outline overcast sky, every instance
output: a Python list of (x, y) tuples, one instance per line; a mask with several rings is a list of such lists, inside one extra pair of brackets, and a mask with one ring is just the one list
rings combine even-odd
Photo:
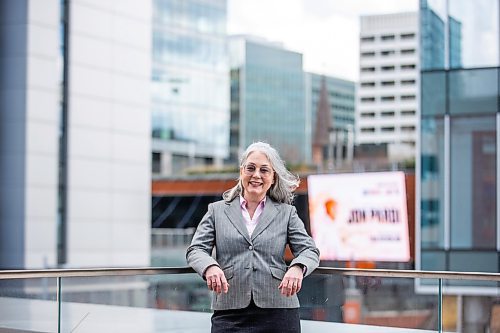
[(392, 13), (418, 10), (418, 0), (228, 0), (228, 34), (249, 34), (263, 37), (271, 41), (280, 42), (288, 49), (302, 53), (305, 70), (357, 81), (359, 74), (359, 16), (364, 15)]

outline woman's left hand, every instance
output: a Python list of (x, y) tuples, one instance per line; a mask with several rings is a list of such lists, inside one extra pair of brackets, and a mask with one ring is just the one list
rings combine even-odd
[(281, 290), (281, 294), (288, 297), (292, 296), (300, 291), (302, 284), (303, 276), (303, 272), (302, 268), (298, 265), (292, 265), (288, 270), (285, 275), (278, 288)]

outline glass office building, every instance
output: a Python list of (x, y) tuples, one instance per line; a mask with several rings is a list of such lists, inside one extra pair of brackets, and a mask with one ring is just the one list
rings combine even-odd
[(336, 131), (342, 132), (345, 141), (348, 137), (347, 133), (352, 133), (354, 129), (355, 113), (355, 82), (338, 78), (311, 73), (305, 73), (306, 107), (307, 124), (309, 125), (306, 129), (306, 137), (307, 141), (305, 147), (307, 152), (307, 156), (311, 156), (312, 139), (317, 120), (318, 105), (320, 98), (321, 84), (322, 78), (325, 78), (326, 85), (328, 93), (328, 98), (330, 105), (332, 127)]
[(257, 141), (265, 141), (277, 148), (282, 158), (289, 163), (304, 163), (306, 158), (305, 139), (306, 119), (304, 97), (304, 82), (302, 66), (302, 54), (285, 49), (278, 44), (259, 39), (240, 36), (235, 36), (230, 39), (231, 93), (231, 132), (230, 136), (231, 154), (231, 161), (236, 161), (242, 151), (251, 143)]
[(164, 175), (180, 173), (187, 167), (203, 165), (221, 164), (223, 159), (227, 157), (229, 149), (229, 73), (226, 36), (227, 0), (155, 0), (153, 13), (153, 46), (152, 78), (153, 84), (152, 110), (153, 162), (153, 173)]
[[(420, 162), (417, 169), (417, 196), (420, 200), (417, 216), (421, 221), (417, 226), (417, 268), (427, 270), (438, 270), (500, 272), (500, 238), (499, 191), (500, 157), (498, 153), (500, 122), (500, 69), (499, 0), (464, 1), (460, 0), (443, 0), (431, 2), (421, 1), (422, 60), (421, 87)], [(488, 289), (495, 285), (482, 285), (471, 289), (457, 283), (456, 289), (463, 294), (476, 294), (479, 287)], [(437, 41), (442, 49), (431, 47)]]

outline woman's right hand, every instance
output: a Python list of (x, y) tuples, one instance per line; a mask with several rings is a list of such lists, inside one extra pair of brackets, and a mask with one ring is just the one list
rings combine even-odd
[(219, 294), (222, 292), (227, 293), (229, 286), (225, 277), (224, 273), (218, 265), (214, 265), (206, 269), (205, 276), (207, 283), (208, 289), (213, 291)]

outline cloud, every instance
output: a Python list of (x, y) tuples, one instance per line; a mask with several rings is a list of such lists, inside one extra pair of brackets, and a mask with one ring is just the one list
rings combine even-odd
[(357, 80), (359, 73), (359, 15), (378, 14), (417, 10), (418, 6), (418, 0), (250, 0), (228, 0), (228, 33), (233, 34), (248, 34), (260, 36), (272, 41), (281, 42), (286, 48), (303, 54), (304, 70), (316, 72), (353, 80)]

